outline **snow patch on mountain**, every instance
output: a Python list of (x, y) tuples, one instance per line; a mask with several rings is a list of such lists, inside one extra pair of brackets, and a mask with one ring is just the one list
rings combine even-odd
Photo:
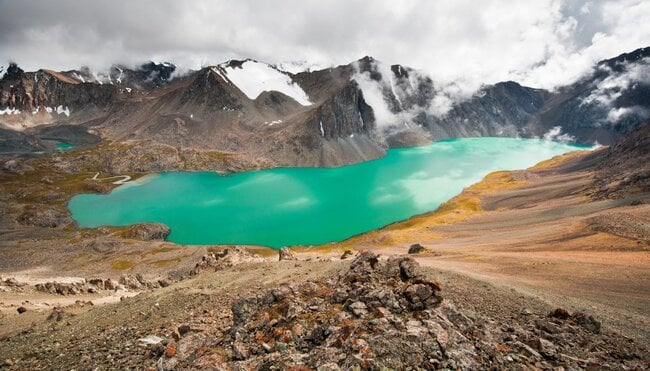
[(0, 110), (0, 115), (10, 115), (14, 114), (16, 115), (21, 113), (21, 111), (17, 109), (8, 107), (4, 108), (6, 109)]
[(287, 61), (275, 65), (276, 68), (283, 71), (289, 72), (293, 74), (297, 74), (303, 72), (311, 72), (321, 70), (332, 67), (331, 65), (326, 65), (318, 63), (311, 62), (305, 61)]
[(292, 98), (304, 107), (312, 104), (307, 95), (298, 84), (294, 83), (289, 75), (267, 64), (255, 61), (247, 60), (239, 66), (224, 64), (220, 65), (225, 72), (228, 79), (235, 85), (249, 98), (255, 100), (263, 91), (278, 91)]
[(66, 106), (59, 105), (58, 107), (57, 105), (56, 112), (58, 114), (64, 114), (69, 117), (70, 115), (70, 111), (68, 107)]
[(73, 72), (72, 74), (74, 78), (78, 80), (82, 83), (84, 83), (86, 82), (85, 78), (76, 72)]

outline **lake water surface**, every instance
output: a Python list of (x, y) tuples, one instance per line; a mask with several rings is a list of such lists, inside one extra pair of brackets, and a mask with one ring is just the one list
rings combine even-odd
[(82, 194), (72, 198), (68, 204), (73, 217), (83, 228), (110, 225), (119, 226), (142, 222), (161, 222), (172, 228), (168, 240), (183, 244), (250, 244), (274, 247), (319, 244), (336, 241), (423, 213), (434, 210), (441, 204), (493, 171), (522, 169), (559, 154), (587, 147), (564, 143), (527, 139), (499, 138), (465, 138), (437, 142), (423, 147), (389, 150), (387, 156), (377, 160), (336, 168), (281, 168), (224, 175), (208, 172), (173, 172), (150, 176), (119, 187), (107, 195)]

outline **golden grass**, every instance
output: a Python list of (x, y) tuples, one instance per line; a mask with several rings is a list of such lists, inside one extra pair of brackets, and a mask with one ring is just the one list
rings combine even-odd
[(149, 249), (141, 254), (144, 257), (151, 255), (159, 254), (164, 253), (180, 250), (182, 249), (180, 247), (164, 246), (162, 247), (161, 247)]
[(562, 164), (571, 159), (578, 157), (583, 156), (585, 152), (584, 150), (577, 150), (579, 151), (574, 151), (559, 155), (547, 160), (541, 162), (529, 169), (532, 170), (544, 170), (556, 167)]
[(115, 270), (127, 270), (133, 267), (136, 264), (131, 260), (117, 260), (119, 261), (114, 261), (111, 265), (112, 269)]
[(167, 267), (171, 265), (180, 263), (186, 256), (182, 257), (180, 257), (168, 259), (164, 259), (153, 261), (148, 264), (156, 268), (163, 268)]

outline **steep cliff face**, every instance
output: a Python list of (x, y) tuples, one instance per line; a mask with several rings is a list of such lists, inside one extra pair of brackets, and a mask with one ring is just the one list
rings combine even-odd
[(352, 136), (356, 134), (371, 134), (375, 127), (375, 119), (373, 110), (365, 101), (363, 97), (363, 93), (355, 82), (351, 81), (318, 106), (308, 124), (309, 128), (317, 129), (322, 137), (326, 139), (333, 139)]
[(455, 105), (451, 109), (449, 113), (441, 117), (427, 115), (425, 119), (425, 125), (436, 138), (487, 136), (541, 136), (545, 130), (536, 125), (538, 121), (535, 116), (544, 106), (551, 94), (547, 91), (525, 87), (515, 82), (509, 81), (484, 88), (468, 100)]

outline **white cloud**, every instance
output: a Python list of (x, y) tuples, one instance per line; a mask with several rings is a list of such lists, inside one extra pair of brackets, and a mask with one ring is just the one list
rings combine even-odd
[(555, 126), (543, 135), (543, 140), (547, 141), (562, 142), (571, 142), (575, 141), (575, 137), (570, 135), (566, 133), (562, 134), (562, 126)]
[(369, 54), (389, 65), (397, 63), (410, 66), (428, 73), (439, 86), (453, 86), (466, 95), (487, 83), (514, 80), (536, 87), (552, 88), (569, 83), (588, 72), (595, 61), (646, 46), (650, 39), (650, 2), (642, 0), (606, 0), (600, 1), (568, 0), (487, 0), (479, 2), (468, 0), (429, 1), (425, 0), (375, 0), (371, 5), (365, 0), (318, 1), (314, 0), (241, 1), (219, 1), (197, 0), (189, 3), (171, 0), (114, 1), (23, 0), (0, 2), (0, 63), (13, 59), (27, 69), (41, 68), (72, 69), (85, 64), (100, 70), (115, 62), (133, 65), (148, 60), (173, 61), (185, 69), (215, 64), (228, 59), (250, 57), (267, 62), (305, 61), (317, 65), (344, 64)]
[(609, 110), (607, 121), (614, 123), (626, 116), (635, 115), (645, 118), (650, 116), (648, 110), (638, 106), (626, 107), (616, 107), (615, 102), (620, 97), (627, 91), (635, 87), (641, 83), (650, 84), (650, 58), (646, 58), (633, 64), (626, 63), (621, 66), (622, 70), (621, 72), (612, 71), (609, 67), (605, 66), (600, 67), (608, 72), (607, 77), (597, 83), (596, 87), (591, 94), (582, 101), (581, 104), (597, 104), (610, 109)]
[(624, 117), (629, 116), (637, 116), (642, 118), (646, 118), (650, 117), (650, 111), (643, 107), (639, 106), (634, 106), (630, 107), (611, 108), (608, 113), (607, 120), (612, 123), (615, 123), (619, 121)]

